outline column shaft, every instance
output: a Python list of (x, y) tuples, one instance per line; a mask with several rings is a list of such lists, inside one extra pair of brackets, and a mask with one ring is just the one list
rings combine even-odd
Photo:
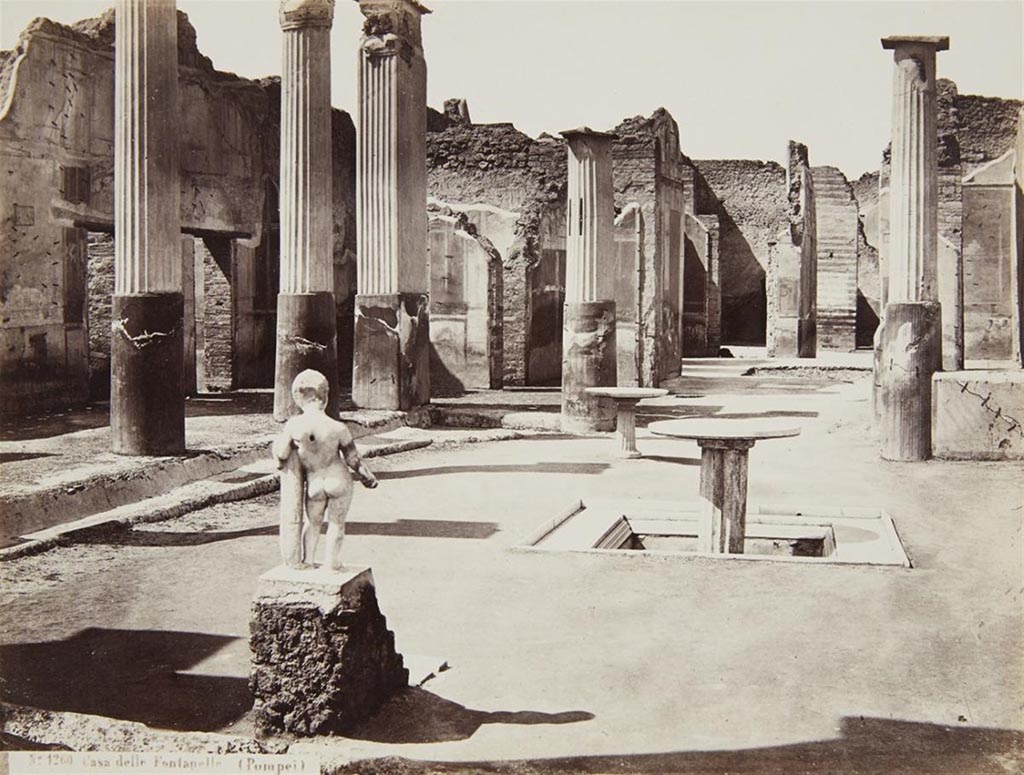
[(132, 455), (166, 455), (184, 452), (184, 346), (180, 227), (180, 198), (176, 122), (178, 114), (177, 21), (175, 0), (119, 0), (116, 9), (115, 46), (115, 151), (114, 155), (115, 289), (112, 305), (111, 372), (111, 423), (113, 452)]
[(278, 297), (274, 417), (281, 422), (298, 411), (291, 396), (291, 384), (297, 374), (306, 369), (318, 370), (327, 377), (330, 387), (327, 413), (336, 417), (339, 396), (333, 268), (332, 157), (330, 87), (330, 32), (333, 16), (333, 0), (281, 0), (280, 20), (283, 31), (283, 57), (281, 99), (280, 177), (280, 288)]
[(353, 401), (360, 407), (405, 410), (429, 402), (429, 278), (427, 258), (426, 175), (426, 64), (422, 52), (421, 16), (429, 10), (413, 0), (358, 0), (366, 19), (359, 57), (359, 100), (357, 170), (357, 293), (355, 315), (355, 357), (353, 367)]
[(923, 460), (931, 456), (930, 415), (932, 374), (942, 367), (942, 347), (938, 279), (938, 186), (935, 81), (936, 52), (948, 49), (948, 37), (900, 37), (882, 39), (883, 48), (894, 50), (891, 156), (889, 195), (888, 291), (875, 360), (875, 408), (878, 414), (882, 457), (891, 460)]
[(936, 156), (935, 48), (916, 46), (897, 47), (893, 81), (891, 169), (890, 176), (890, 239), (888, 255), (889, 271), (888, 301), (900, 302), (933, 301), (937, 299), (937, 192), (938, 182)]
[(590, 387), (616, 386), (617, 382), (616, 313), (614, 297), (614, 222), (611, 147), (615, 136), (583, 128), (562, 133), (568, 141), (566, 251), (566, 293), (563, 323), (562, 400), (562, 427), (570, 431), (612, 430), (616, 411), (613, 399), (590, 395), (585, 390)]
[(333, 292), (332, 187), (331, 172), (330, 27), (297, 27), (284, 31), (284, 57), (281, 92), (280, 219), (280, 292), (285, 293)]

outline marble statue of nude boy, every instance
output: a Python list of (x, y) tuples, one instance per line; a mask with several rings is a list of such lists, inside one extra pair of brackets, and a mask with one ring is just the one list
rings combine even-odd
[[(364, 464), (355, 446), (353, 438), (345, 424), (329, 417), (324, 411), (328, 398), (329, 384), (322, 373), (306, 369), (295, 377), (292, 386), (292, 396), (302, 413), (289, 419), (273, 443), (272, 451), (281, 473), (281, 548), (284, 562), (291, 567), (312, 567), (325, 513), (328, 521), (325, 566), (333, 570), (341, 570), (341, 547), (344, 537), (345, 521), (353, 493), (353, 472), (367, 488), (375, 488), (378, 484), (376, 477)], [(303, 507), (307, 518), (299, 540)]]

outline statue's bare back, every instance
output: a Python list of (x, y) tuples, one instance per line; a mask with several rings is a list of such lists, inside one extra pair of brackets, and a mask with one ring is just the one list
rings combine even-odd
[[(325, 513), (328, 521), (325, 565), (334, 570), (342, 569), (341, 548), (344, 537), (345, 520), (353, 494), (353, 471), (367, 488), (375, 488), (379, 482), (362, 461), (350, 432), (345, 424), (327, 416), (324, 410), (329, 389), (326, 378), (318, 372), (307, 369), (295, 378), (292, 388), (293, 397), (302, 413), (289, 419), (273, 443), (273, 454), (282, 473), (281, 551), (285, 563), (293, 567), (312, 567)], [(301, 546), (298, 541), (298, 528), (302, 521), (300, 504), (304, 506), (306, 523), (301, 532)]]

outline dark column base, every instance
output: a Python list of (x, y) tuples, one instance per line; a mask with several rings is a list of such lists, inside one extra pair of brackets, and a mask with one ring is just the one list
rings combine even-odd
[(329, 292), (299, 294), (279, 294), (277, 308), (277, 332), (274, 407), (273, 415), (275, 420), (283, 422), (299, 411), (291, 396), (291, 385), (296, 375), (307, 368), (319, 371), (327, 377), (330, 387), (327, 415), (337, 418), (339, 395), (336, 338), (336, 312), (333, 294)]
[(170, 292), (121, 295), (112, 296), (111, 366), (111, 423), (113, 452), (126, 455), (176, 455), (185, 452), (184, 395), (183, 294)]
[(428, 295), (415, 293), (371, 295), (361, 294), (356, 296), (354, 365), (352, 400), (358, 407), (375, 409), (408, 410), (429, 402), (430, 392), (429, 356), (430, 352)]
[(564, 307), (562, 376), (562, 429), (571, 432), (610, 431), (615, 427), (616, 406), (613, 399), (588, 395), (585, 388), (617, 386), (616, 310), (614, 301), (566, 303)]
[(814, 319), (803, 319), (798, 321), (798, 340), (797, 347), (798, 357), (803, 358), (815, 358), (817, 346), (817, 321)]
[(878, 376), (879, 388), (879, 427), (882, 459), (895, 461), (919, 461), (931, 458), (932, 374), (941, 370), (942, 350), (941, 307), (937, 302), (890, 303), (885, 308), (885, 321), (880, 339), (881, 353)]
[(252, 662), (250, 680), (257, 726), (262, 731), (310, 735), (342, 733), (371, 716), (392, 693), (408, 686), (408, 672), (395, 648), (394, 636), (378, 606), (372, 574), (367, 567), (332, 572), (321, 567), (314, 570), (293, 570), (280, 566), (261, 576), (253, 605), (249, 631)]

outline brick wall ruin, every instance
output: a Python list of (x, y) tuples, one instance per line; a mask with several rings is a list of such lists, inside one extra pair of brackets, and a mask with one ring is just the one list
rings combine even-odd
[(618, 284), (616, 296), (620, 361), (619, 383), (649, 386), (678, 375), (682, 356), (685, 215), (692, 197), (692, 172), (680, 151), (678, 125), (666, 110), (659, 108), (649, 117), (638, 116), (626, 119), (612, 130), (618, 136), (613, 145), (613, 180), (616, 210), (620, 212), (634, 204), (638, 208), (640, 219), (629, 224), (626, 228), (640, 228), (635, 269)]
[[(561, 372), (561, 312), (564, 301), (565, 242), (564, 225), (566, 150), (563, 141), (546, 136), (533, 140), (508, 124), (472, 125), (465, 102), (449, 100), (444, 114), (431, 110), (427, 124), (428, 187), (432, 204), (464, 215), (501, 255), (504, 267), (504, 384), (558, 384)], [(700, 257), (689, 266), (703, 277), (719, 251), (715, 218), (687, 225), (687, 217), (695, 218), (693, 167), (680, 151), (676, 121), (663, 108), (646, 117), (627, 118), (612, 130), (617, 136), (613, 146), (613, 178), (616, 212), (616, 301), (620, 384), (653, 385), (678, 374), (683, 350), (686, 228), (698, 235)], [(717, 354), (719, 323), (705, 320), (708, 310), (717, 315), (719, 304), (717, 295), (709, 307), (705, 300), (691, 300), (691, 324), (700, 329), (700, 356), (712, 348)], [(714, 281), (704, 287), (718, 290)]]
[[(552, 365), (544, 359), (534, 362), (533, 375), (530, 371), (530, 339), (534, 308), (543, 299), (531, 291), (531, 281), (543, 262), (552, 276), (540, 284), (557, 296), (559, 284), (563, 295), (551, 305), (560, 309), (564, 294), (564, 239), (561, 248), (561, 265), (555, 248), (545, 245), (541, 230), (544, 222), (563, 220), (566, 183), (566, 151), (563, 141), (551, 137), (531, 138), (508, 124), (471, 124), (467, 107), (464, 112), (453, 111), (448, 114), (428, 110), (427, 159), (429, 201), (454, 213), (463, 213), (480, 235), (487, 238), (500, 256), (503, 268), (503, 382), (509, 386), (550, 382)], [(545, 330), (555, 324), (554, 319), (543, 326)], [(560, 339), (560, 317), (557, 333)]]
[(787, 221), (788, 204), (785, 168), (774, 162), (743, 160), (692, 160), (695, 173), (695, 192), (696, 212), (716, 215), (718, 219), (721, 284), (721, 335), (723, 343), (763, 344), (765, 340), (766, 303), (765, 280), (769, 248)]
[[(90, 304), (104, 304), (89, 295), (108, 290), (112, 265), (98, 241), (87, 234), (113, 232), (113, 143), (114, 131), (113, 12), (68, 27), (38, 18), (23, 32), (15, 49), (0, 56), (0, 159), (6, 208), (0, 221), (0, 368), (6, 411), (27, 411), (82, 402), (88, 395), (90, 353), (108, 341), (88, 329)], [(278, 180), (279, 86), (275, 80), (256, 82), (218, 71), (196, 48), (195, 31), (183, 13), (179, 13), (181, 228), (185, 233), (225, 241), (220, 266), (229, 283), (211, 286), (211, 309), (223, 316), (211, 324), (219, 337), (229, 336), (232, 357), (220, 353), (209, 361), (211, 385), (272, 384), (273, 369), (243, 379), (231, 369), (273, 350), (277, 252), (265, 249), (274, 226), (266, 216), (266, 200)], [(354, 286), (354, 129), (348, 115), (334, 111), (335, 270), (339, 315), (349, 327)], [(339, 336), (339, 345), (350, 349), (339, 361), (349, 365), (351, 337)], [(252, 307), (256, 289), (265, 297)], [(90, 247), (99, 252), (91, 267)], [(223, 289), (235, 289), (228, 299)]]

